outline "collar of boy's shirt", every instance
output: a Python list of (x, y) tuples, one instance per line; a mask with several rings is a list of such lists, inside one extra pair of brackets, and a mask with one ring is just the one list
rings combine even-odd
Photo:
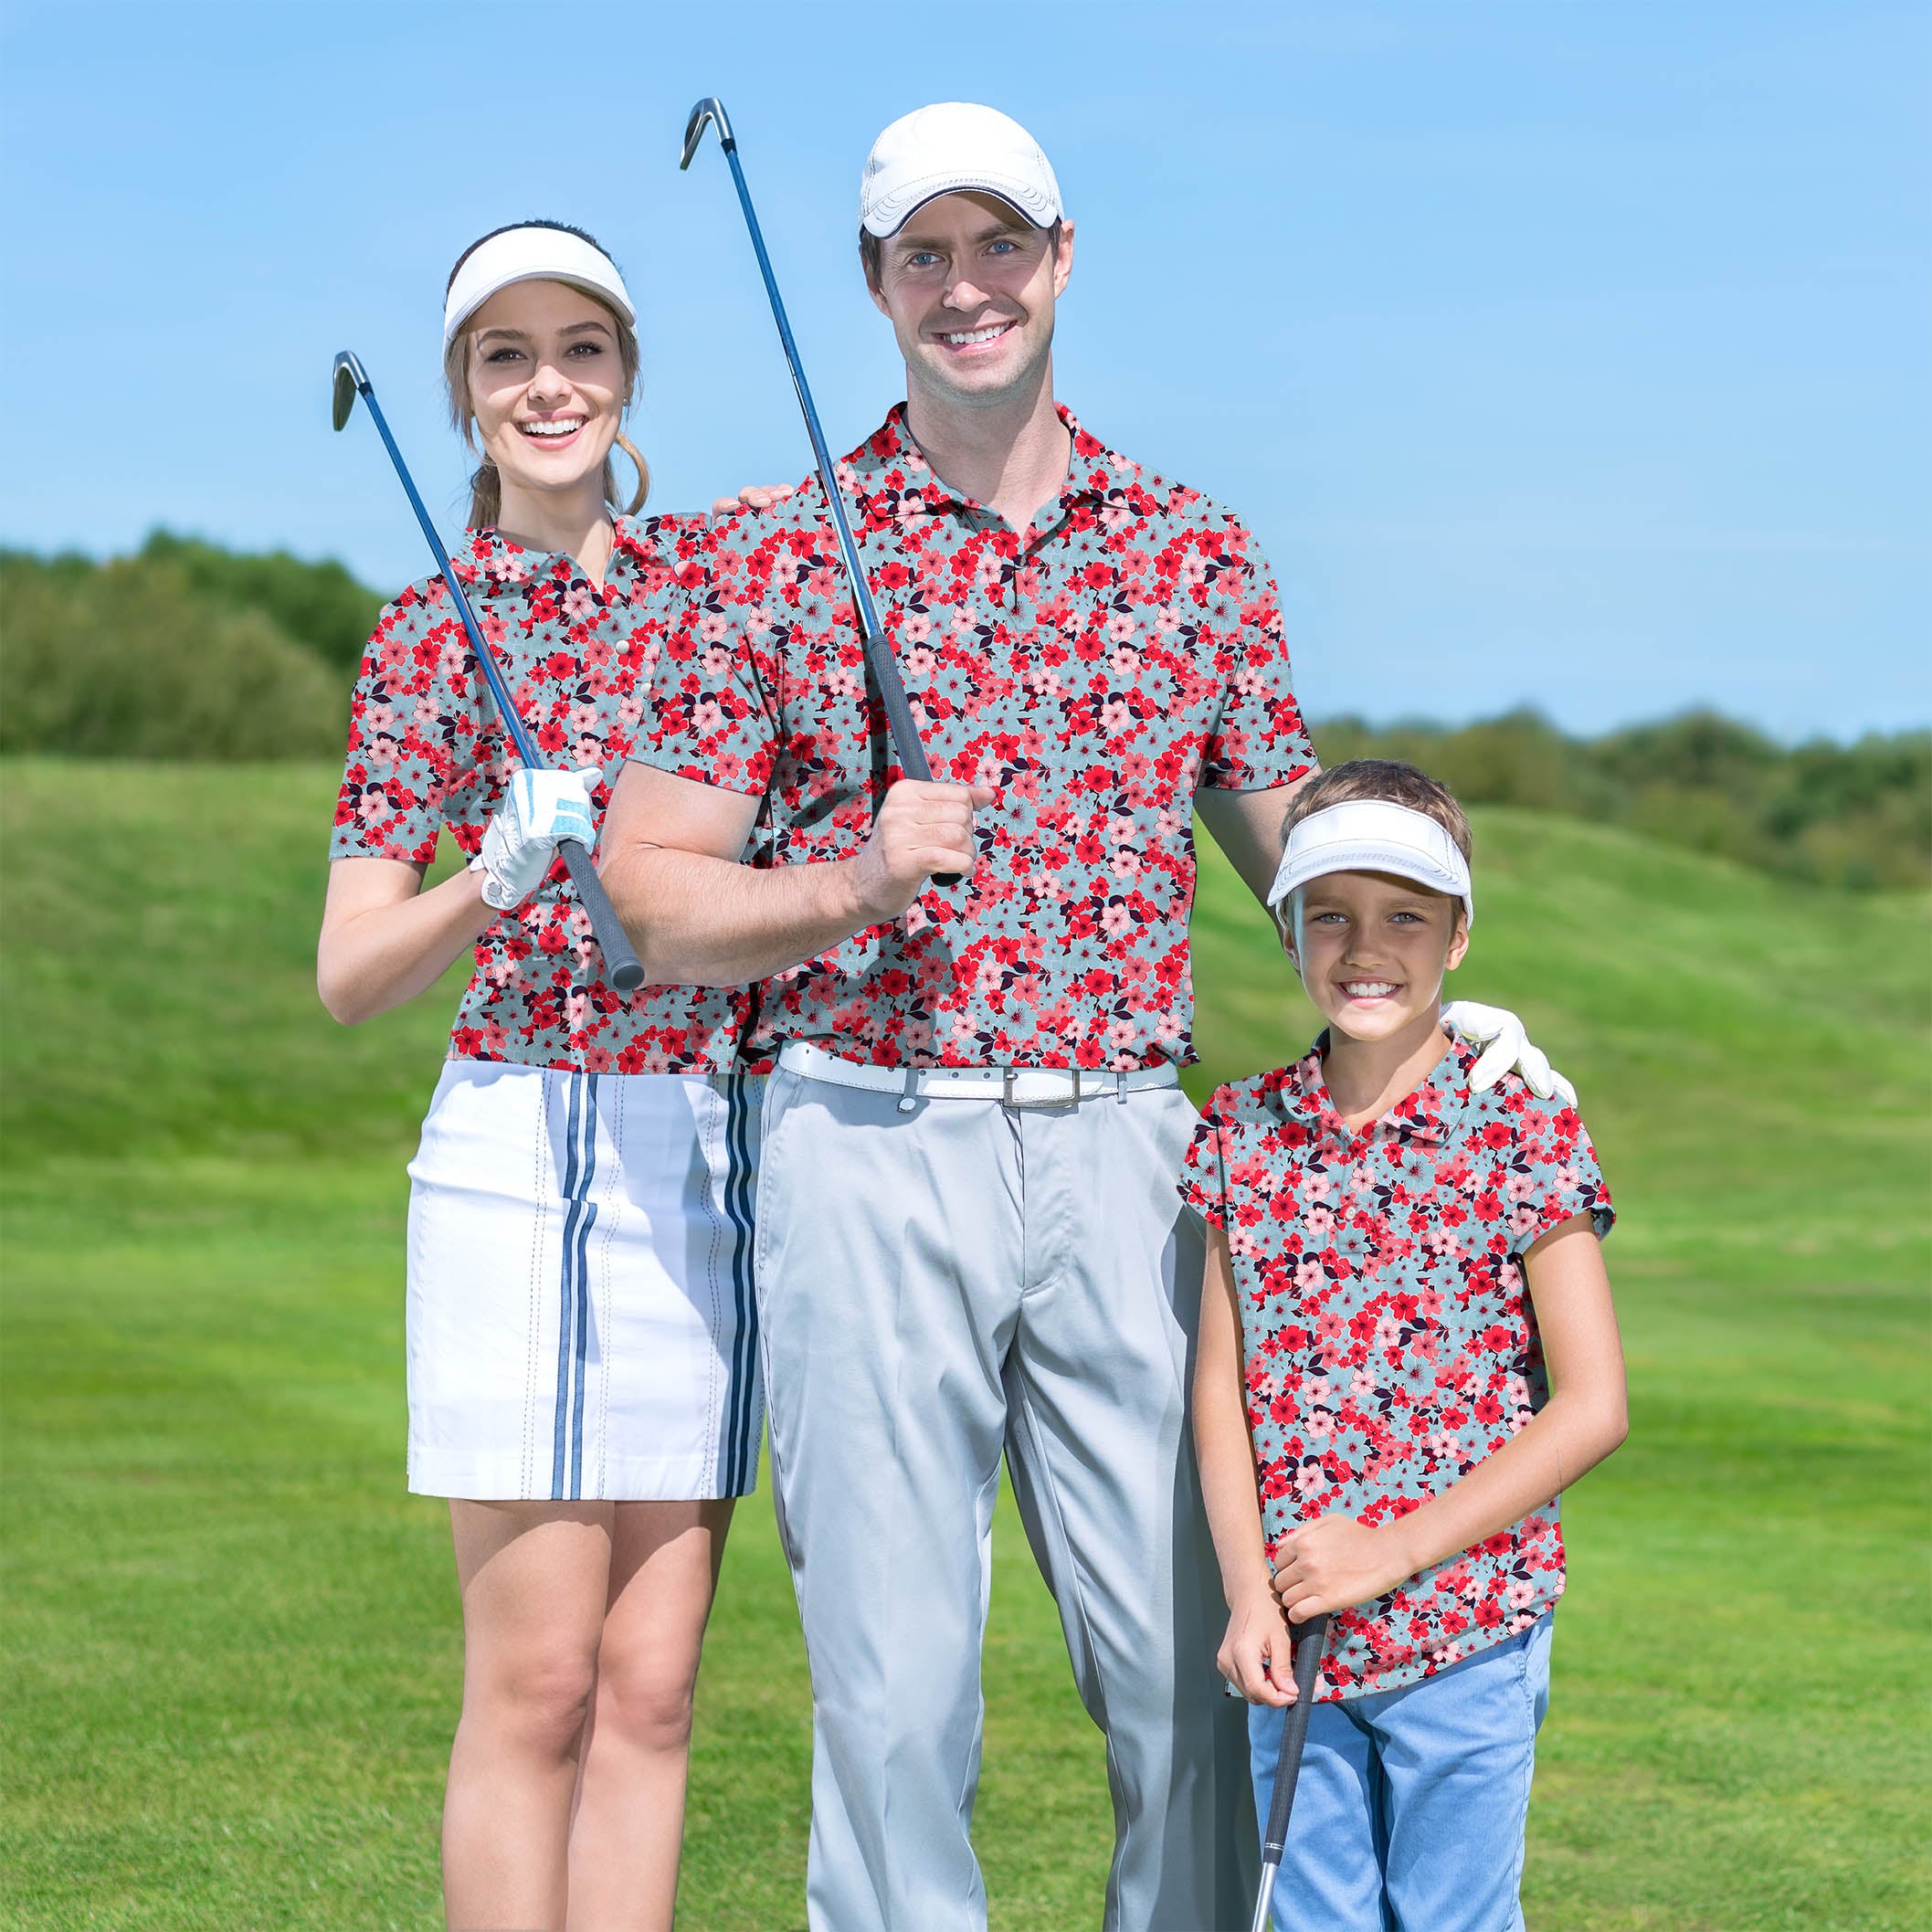
[[(905, 529), (935, 515), (952, 514), (1001, 523), (998, 513), (948, 486), (934, 472), (908, 427), (906, 403), (896, 404), (878, 431), (840, 469), (850, 469), (860, 496), (866, 528), (892, 525)], [(1138, 477), (1138, 466), (1091, 438), (1063, 404), (1055, 406), (1072, 440), (1067, 477), (1051, 511), (1037, 514), (1033, 527), (1037, 538), (1051, 533), (1082, 504), (1099, 506), (1111, 488), (1121, 487)], [(904, 476), (903, 486), (880, 486), (874, 481), (881, 469), (896, 469)]]
[(493, 527), (470, 531), (466, 544), (451, 558), (452, 567), (468, 590), (488, 596), (557, 578), (562, 587), (579, 583), (607, 607), (617, 600), (630, 602), (645, 566), (662, 561), (660, 544), (646, 533), (639, 522), (627, 516), (615, 519), (612, 549), (601, 593), (582, 574), (580, 565), (568, 554), (538, 551), (516, 544)]
[(1369, 1142), (1384, 1138), (1421, 1149), (1441, 1148), (1459, 1126), (1471, 1099), (1470, 1075), (1478, 1056), (1476, 1050), (1452, 1035), (1449, 1048), (1415, 1090), (1358, 1132), (1353, 1134), (1340, 1116), (1326, 1084), (1322, 1059), (1331, 1041), (1325, 1028), (1304, 1057), (1291, 1067), (1279, 1093), (1284, 1116), (1313, 1141), (1337, 1154), (1365, 1151)]

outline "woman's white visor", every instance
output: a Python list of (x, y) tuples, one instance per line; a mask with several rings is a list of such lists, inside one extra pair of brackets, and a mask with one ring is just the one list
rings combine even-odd
[(459, 268), (447, 295), (444, 338), (446, 348), (482, 304), (506, 286), (528, 280), (551, 280), (575, 286), (606, 301), (628, 325), (635, 326), (636, 313), (618, 270), (607, 256), (578, 236), (561, 229), (533, 225), (507, 229), (480, 243)]
[(1268, 904), (1277, 911), (1291, 892), (1318, 878), (1337, 871), (1375, 871), (1409, 879), (1462, 902), (1468, 924), (1474, 919), (1469, 866), (1448, 831), (1427, 815), (1387, 800), (1344, 801), (1310, 815), (1293, 826), (1268, 896)]

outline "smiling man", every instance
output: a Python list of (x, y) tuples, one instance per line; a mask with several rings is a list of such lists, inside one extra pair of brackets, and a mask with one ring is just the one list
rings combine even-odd
[[(912, 113), (880, 136), (862, 179), (860, 258), (904, 359), (908, 398), (839, 470), (864, 563), (930, 755), (934, 783), (905, 782), (892, 760), (818, 485), (713, 531), (687, 617), (658, 667), (656, 737), (623, 774), (605, 829), (605, 876), (656, 981), (761, 982), (749, 1051), (778, 1056), (765, 1103), (756, 1246), (777, 1499), (809, 1649), (816, 1711), (808, 1909), (814, 1932), (980, 1932), (987, 1906), (968, 1833), (979, 1761), (991, 1522), (1003, 1450), (1033, 1548), (1056, 1598), (1082, 1698), (1104, 1734), (1117, 1835), (1103, 1923), (1118, 1932), (1191, 1932), (1245, 1924), (1242, 1712), (1221, 1696), (1212, 1658), (1222, 1613), (1185, 1423), (1185, 1386), (1201, 1266), (1198, 1223), (1179, 1210), (1174, 1182), (1196, 1118), (1176, 1076), (1192, 1055), (1188, 932), (1196, 805), (1259, 899), (1272, 877), (1289, 793), (1315, 762), (1293, 699), (1273, 584), (1249, 532), (1229, 512), (1109, 449), (1054, 401), (1051, 343), (1075, 249), (1051, 168), (1026, 132), (991, 109), (949, 103)], [(756, 826), (771, 864), (735, 862)]]

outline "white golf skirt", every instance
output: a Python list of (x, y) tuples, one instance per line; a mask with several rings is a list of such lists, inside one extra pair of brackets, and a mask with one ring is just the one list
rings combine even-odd
[(458, 1059), (446, 1062), (411, 1166), (407, 1286), (408, 1489), (417, 1494), (481, 1500), (686, 1500), (744, 1494), (755, 1487), (764, 1411), (752, 1275), (752, 1221), (763, 1075), (594, 1073)]

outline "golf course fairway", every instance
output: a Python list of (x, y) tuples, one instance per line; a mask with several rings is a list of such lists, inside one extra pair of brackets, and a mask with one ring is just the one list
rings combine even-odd
[[(459, 1674), (459, 1627), (444, 1508), (403, 1494), (402, 1174), (459, 983), (352, 1032), (322, 1013), (311, 978), (333, 772), (315, 766), (168, 766), (30, 761), (0, 765), (5, 810), (5, 1625), (0, 1920), (39, 1928), (425, 1928), (438, 1925), (436, 1824)], [(1477, 811), (1475, 940), (1454, 991), (1515, 1008), (1578, 1089), (1621, 1216), (1607, 1251), (1631, 1358), (1629, 1444), (1564, 1499), (1571, 1591), (1557, 1616), (1552, 1705), (1539, 1750), (1525, 1895), (1531, 1925), (1548, 1928), (1903, 1928), (1926, 1923), (1927, 1254), (1932, 909), (1924, 898), (1842, 896), (1553, 816)], [(810, 1729), (803, 1652), (765, 1487), (738, 1509), (700, 1686), (680, 1924), (704, 1932), (801, 1928)], [(1097, 1924), (1111, 1832), (1100, 1738), (1074, 1701), (1055, 1620), (1009, 1506), (1001, 1507), (987, 1670), (987, 1737), (976, 1832), (999, 1932), (1063, 1932)], [(1189, 1090), (1299, 1053), (1313, 1029), (1258, 910), (1209, 853), (1195, 924), (1202, 1065)]]

